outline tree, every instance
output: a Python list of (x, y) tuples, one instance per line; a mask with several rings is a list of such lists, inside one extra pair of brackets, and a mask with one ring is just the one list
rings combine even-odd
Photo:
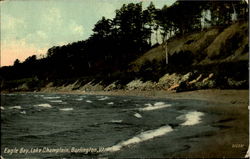
[(175, 30), (174, 25), (171, 20), (171, 18), (169, 14), (169, 10), (170, 11), (166, 5), (165, 4), (161, 10), (157, 12), (156, 20), (157, 26), (158, 24), (162, 32), (161, 33), (163, 38), (163, 42), (165, 37), (170, 37), (172, 32), (173, 31)]
[(14, 66), (18, 66), (20, 64), (20, 60), (18, 59), (17, 58), (14, 62)]
[(60, 51), (60, 47), (58, 46), (54, 46), (50, 48), (49, 48), (47, 52), (47, 57), (50, 58), (54, 56)]
[(126, 5), (125, 4), (122, 6), (120, 10), (116, 10), (116, 15), (113, 21), (118, 33), (118, 37), (117, 37), (121, 42), (122, 43), (126, 44), (126, 47), (124, 48), (125, 52), (132, 52), (130, 51), (137, 52), (142, 52), (144, 48), (148, 46), (148, 44), (147, 40), (149, 37), (151, 33), (150, 29), (145, 27), (145, 23), (146, 23), (145, 19), (143, 16), (142, 3), (139, 3), (135, 4), (131, 3)]
[(211, 14), (212, 12), (211, 17), (211, 21), (213, 26), (226, 25), (230, 24), (231, 22), (231, 15), (233, 11), (232, 7), (231, 9), (232, 2), (228, 2), (227, 0), (227, 2), (223, 1), (224, 2), (218, 1), (214, 2), (210, 2), (211, 4), (210, 3)]
[[(149, 39), (149, 44), (152, 45), (152, 35), (153, 31), (151, 30), (154, 30), (156, 32), (158, 29), (158, 24), (156, 22), (156, 15), (157, 9), (156, 9), (154, 4), (153, 3), (152, 1), (149, 6), (148, 6), (146, 10), (143, 11), (143, 15), (144, 21), (146, 28), (149, 28), (150, 32)], [(157, 35), (156, 33), (156, 40), (158, 43)]]
[(196, 30), (200, 30), (201, 27), (200, 22), (201, 14), (202, 10), (201, 6), (201, 2), (195, 1), (183, 1), (177, 0), (173, 5), (169, 7), (165, 6), (157, 13), (157, 23), (159, 23), (160, 29), (161, 27), (163, 37), (168, 38), (172, 36), (174, 34), (180, 34), (182, 35), (188, 32), (194, 31)]
[(244, 19), (244, 20), (248, 19), (248, 5), (245, 0), (238, 0), (236, 1), (214, 1), (208, 1), (207, 4), (209, 7), (210, 12), (211, 10), (211, 24), (214, 26), (228, 25), (235, 21), (239, 19)]
[(37, 58), (36, 55), (31, 55), (33, 56), (29, 56), (28, 59), (27, 57), (23, 63), (26, 64), (32, 64), (36, 63)]
[(104, 17), (102, 17), (102, 19), (98, 21), (95, 25), (93, 29), (94, 34), (95, 34), (101, 37), (101, 38), (105, 38), (111, 35), (112, 27), (112, 20), (108, 19), (107, 19)]

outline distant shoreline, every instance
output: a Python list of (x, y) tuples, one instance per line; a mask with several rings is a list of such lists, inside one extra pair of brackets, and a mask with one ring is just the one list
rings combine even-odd
[(59, 90), (57, 91), (33, 91), (35, 92), (29, 91), (18, 91), (16, 92), (2, 91), (1, 94), (22, 93), (46, 93), (51, 94), (76, 94), (97, 95), (103, 95), (124, 96), (135, 96), (143, 97), (164, 98), (168, 98), (179, 99), (183, 98), (188, 99), (196, 99), (211, 100), (211, 97), (215, 97), (217, 98), (212, 98), (212, 100), (219, 100), (219, 98), (223, 97), (224, 101), (225, 99), (227, 100), (237, 98), (238, 96), (242, 96), (245, 95), (246, 99), (249, 100), (248, 95), (250, 90), (246, 89), (203, 89), (201, 90), (197, 90), (178, 92), (174, 91), (162, 90), (143, 91), (139, 90), (123, 90), (103, 91), (82, 91), (78, 90), (64, 91)]

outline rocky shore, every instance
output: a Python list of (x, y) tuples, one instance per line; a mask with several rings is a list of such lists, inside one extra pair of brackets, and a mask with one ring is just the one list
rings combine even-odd
[[(108, 85), (104, 85), (101, 81), (98, 83), (92, 81), (85, 83), (80, 81), (76, 81), (70, 84), (64, 84), (60, 86), (54, 86), (53, 82), (48, 83), (45, 87), (43, 87), (39, 90), (35, 91), (48, 92), (64, 92), (71, 91), (82, 92), (105, 91), (109, 92), (110, 91), (119, 91), (117, 90), (130, 91), (134, 90), (141, 91), (159, 91), (163, 90), (180, 92), (185, 91), (197, 90), (206, 89), (212, 89), (216, 88), (216, 76), (212, 73), (206, 75), (189, 72), (187, 74), (183, 75), (175, 73), (171, 74), (166, 74), (160, 78), (158, 82), (147, 81), (143, 81), (140, 79), (135, 79), (124, 85), (119, 84), (119, 81), (116, 81)], [(237, 81), (229, 78), (227, 80), (227, 85), (231, 88), (239, 88), (248, 84), (246, 80), (241, 81)], [(29, 86), (25, 83), (14, 89), (17, 91), (29, 91)]]

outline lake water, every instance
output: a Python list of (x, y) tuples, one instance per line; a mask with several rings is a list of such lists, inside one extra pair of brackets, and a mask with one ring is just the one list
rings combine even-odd
[(207, 132), (216, 131), (216, 129), (210, 126), (208, 122), (211, 115), (196, 109), (207, 104), (205, 101), (185, 100), (172, 100), (167, 98), (161, 99), (126, 96), (111, 96), (91, 95), (69, 94), (18, 93), (19, 94), (5, 94), (1, 96), (1, 153), (4, 158), (71, 158), (82, 157), (86, 158), (105, 157), (170, 157), (184, 151), (188, 151), (193, 143), (200, 142), (197, 135)]

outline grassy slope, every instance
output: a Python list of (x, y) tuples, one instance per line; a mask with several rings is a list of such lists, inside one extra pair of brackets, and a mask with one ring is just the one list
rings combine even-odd
[[(226, 28), (218, 27), (211, 28), (207, 30), (200, 32), (190, 34), (170, 39), (167, 46), (168, 50), (169, 56), (183, 52), (190, 52), (194, 55), (195, 59), (192, 65), (203, 65), (215, 63), (229, 62), (244, 61), (248, 60), (248, 22), (238, 22)], [(132, 70), (136, 71), (140, 70), (141, 66), (147, 61), (163, 61), (165, 58), (165, 54), (164, 50), (163, 45), (157, 47), (150, 50), (143, 55), (139, 58), (131, 63), (132, 67)]]

